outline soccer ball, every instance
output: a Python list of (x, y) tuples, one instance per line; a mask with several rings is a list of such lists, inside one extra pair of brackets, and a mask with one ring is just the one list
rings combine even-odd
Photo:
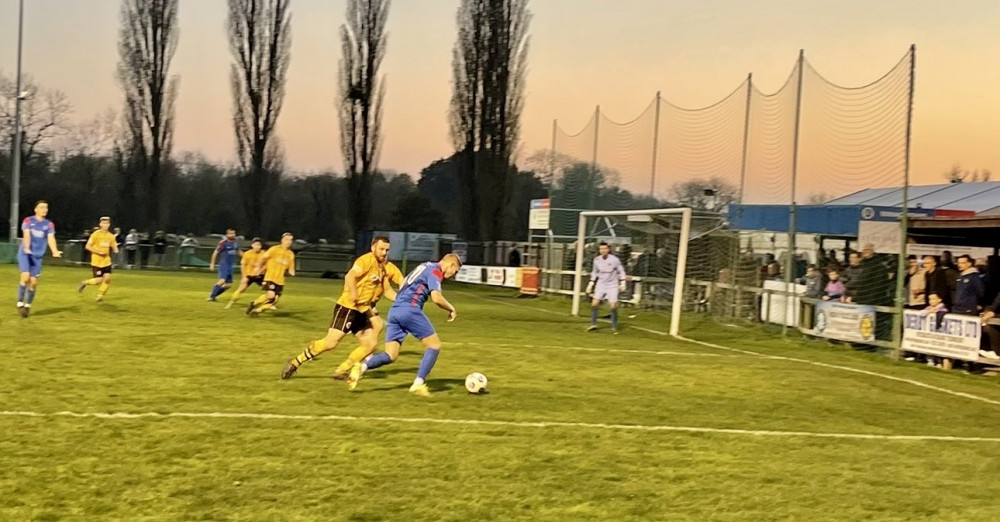
[(482, 393), (486, 390), (488, 383), (486, 376), (478, 372), (473, 372), (466, 377), (465, 386), (468, 392), (472, 394), (478, 394)]

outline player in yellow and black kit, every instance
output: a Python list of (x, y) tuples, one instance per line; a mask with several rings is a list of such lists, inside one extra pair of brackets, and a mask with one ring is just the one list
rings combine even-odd
[[(336, 370), (334, 378), (345, 378), (352, 366), (374, 352), (377, 344), (378, 333), (374, 325), (382, 322), (373, 306), (384, 294), (394, 301), (396, 292), (389, 283), (401, 284), (403, 277), (400, 271), (387, 260), (390, 245), (388, 237), (378, 236), (373, 239), (370, 252), (359, 257), (345, 276), (344, 289), (334, 308), (332, 321), (325, 338), (312, 341), (302, 353), (288, 360), (280, 375), (282, 379), (289, 379), (304, 362), (314, 359), (322, 353), (334, 349), (347, 334), (355, 334), (360, 344)], [(357, 381), (349, 382), (349, 388), (354, 389)]]
[(77, 289), (81, 295), (87, 286), (99, 285), (96, 298), (97, 302), (101, 302), (110, 285), (112, 269), (112, 254), (118, 255), (119, 251), (115, 236), (110, 231), (110, 217), (100, 217), (99, 229), (93, 232), (85, 245), (85, 249), (91, 253), (92, 278), (82, 281)]
[(264, 281), (263, 285), (264, 293), (250, 304), (245, 313), (250, 316), (255, 316), (272, 306), (282, 294), (285, 281), (285, 273), (295, 277), (295, 255), (291, 248), (294, 237), (291, 233), (283, 233), (280, 244), (272, 247), (261, 256), (256, 265), (255, 270), (264, 269)]
[(252, 284), (256, 284), (263, 287), (264, 279), (263, 268), (258, 269), (258, 264), (263, 254), (261, 239), (254, 237), (251, 244), (251, 249), (242, 254), (241, 263), (241, 279), (240, 284), (225, 307), (227, 309), (231, 308), (246, 289)]

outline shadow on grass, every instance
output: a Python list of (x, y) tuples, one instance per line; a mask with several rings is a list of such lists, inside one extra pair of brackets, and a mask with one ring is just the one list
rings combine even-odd
[(44, 308), (40, 310), (36, 311), (32, 310), (31, 317), (54, 315), (56, 315), (64, 312), (76, 310), (78, 306), (64, 306), (62, 307), (48, 308)]
[[(464, 379), (435, 379), (431, 378), (427, 383), (428, 387), (432, 393), (446, 392), (456, 388), (464, 389)], [(408, 382), (395, 385), (363, 390), (367, 392), (385, 392), (409, 389), (412, 383)], [(361, 386), (364, 386), (364, 381), (362, 381)]]

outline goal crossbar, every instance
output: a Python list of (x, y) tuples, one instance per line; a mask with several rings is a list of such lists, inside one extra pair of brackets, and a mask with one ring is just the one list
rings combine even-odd
[(679, 327), (680, 315), (683, 302), (683, 293), (692, 211), (689, 207), (678, 208), (604, 211), (583, 211), (579, 215), (576, 250), (575, 273), (573, 288), (572, 315), (579, 316), (582, 287), (582, 277), (585, 251), (587, 217), (623, 217), (641, 215), (659, 215), (680, 214), (682, 220), (679, 240), (671, 316), (671, 321), (669, 331), (670, 335), (675, 336), (679, 335)]

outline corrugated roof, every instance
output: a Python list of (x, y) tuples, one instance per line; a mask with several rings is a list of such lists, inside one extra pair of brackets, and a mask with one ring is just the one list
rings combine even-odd
[[(915, 208), (975, 211), (978, 214), (1000, 214), (1000, 181), (991, 182), (956, 183), (916, 186), (909, 187), (909, 208)], [(864, 205), (901, 207), (903, 203), (903, 191), (900, 187), (866, 189), (826, 203), (832, 205)]]

